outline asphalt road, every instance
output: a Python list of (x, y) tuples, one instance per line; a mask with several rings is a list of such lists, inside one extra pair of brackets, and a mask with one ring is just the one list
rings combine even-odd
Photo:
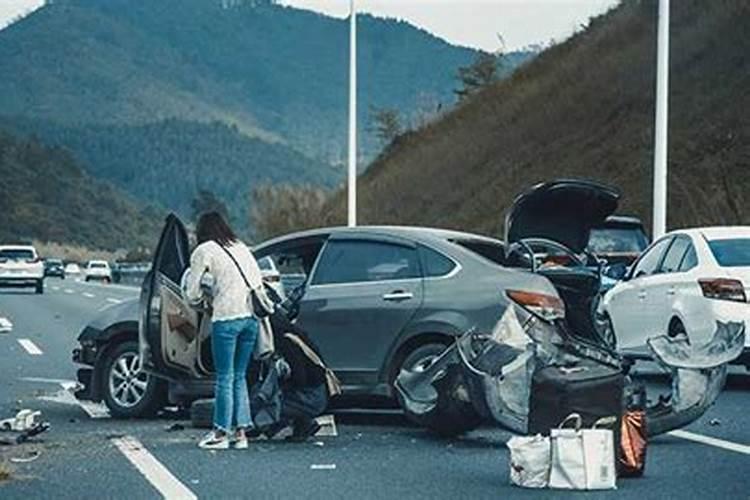
[[(36, 295), (30, 290), (0, 290), (0, 317), (7, 317), (13, 324), (12, 332), (0, 334), (0, 418), (12, 416), (17, 408), (39, 409), (53, 427), (37, 441), (20, 446), (0, 446), (0, 498), (192, 498), (399, 498), (553, 498), (583, 495), (587, 498), (750, 498), (750, 377), (740, 370), (731, 377), (727, 388), (706, 416), (685, 430), (691, 434), (659, 437), (649, 445), (646, 477), (618, 481), (618, 491), (579, 493), (517, 489), (508, 483), (508, 452), (504, 445), (511, 434), (497, 429), (484, 428), (459, 439), (447, 441), (432, 438), (422, 430), (408, 425), (397, 412), (364, 410), (336, 412), (337, 435), (302, 444), (263, 441), (253, 443), (248, 451), (207, 452), (195, 446), (202, 433), (174, 414), (148, 421), (119, 421), (108, 418), (91, 418), (64, 389), (73, 380), (76, 368), (69, 358), (78, 333), (99, 308), (138, 295), (134, 288), (49, 279), (45, 295)], [(174, 422), (184, 423), (185, 430), (167, 431)], [(12, 461), (33, 457), (37, 451), (40, 457), (26, 464)], [(708, 444), (693, 441), (704, 437), (715, 438)], [(2, 480), (4, 470), (10, 473), (10, 480)]]

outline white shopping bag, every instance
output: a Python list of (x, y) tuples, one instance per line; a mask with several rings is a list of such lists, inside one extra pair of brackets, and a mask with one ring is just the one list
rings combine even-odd
[(548, 487), (550, 467), (550, 439), (541, 435), (534, 436), (514, 437), (507, 442), (510, 453), (510, 477), (511, 483), (521, 487), (534, 488), (543, 488)]
[[(616, 476), (615, 463), (614, 438), (612, 430), (607, 429), (597, 429), (597, 425), (604, 424), (603, 419), (594, 424), (594, 429), (581, 429), (581, 417), (577, 414), (571, 414), (561, 424), (559, 428), (551, 430), (551, 461), (549, 486), (553, 488), (585, 490), (604, 489), (616, 489)], [(575, 428), (564, 428), (565, 424), (572, 421), (576, 423)]]

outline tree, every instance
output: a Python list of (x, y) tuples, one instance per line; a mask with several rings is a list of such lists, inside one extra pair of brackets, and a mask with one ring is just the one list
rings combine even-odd
[(191, 203), (192, 212), (193, 216), (193, 220), (197, 220), (199, 216), (203, 213), (211, 211), (215, 211), (222, 215), (225, 220), (229, 221), (229, 213), (226, 206), (211, 190), (201, 189)]
[(385, 147), (392, 143), (395, 138), (403, 132), (403, 128), (401, 122), (401, 118), (398, 110), (390, 108), (377, 108), (371, 105), (370, 112), (370, 131), (374, 133), (381, 145), (381, 147)]
[(325, 190), (311, 186), (277, 185), (262, 185), (252, 189), (250, 203), (250, 226), (254, 229), (256, 241), (262, 241), (272, 237), (305, 229), (320, 227), (327, 224), (326, 206), (330, 193)]
[(502, 58), (502, 54), (492, 54), (485, 52), (479, 52), (473, 63), (468, 66), (458, 68), (457, 78), (461, 84), (461, 88), (454, 90), (460, 99), (464, 98), (475, 93), (482, 88), (499, 80), (500, 74), (500, 62)]

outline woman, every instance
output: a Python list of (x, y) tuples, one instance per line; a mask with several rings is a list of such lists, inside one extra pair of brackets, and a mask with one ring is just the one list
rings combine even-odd
[(205, 297), (207, 287), (211, 290), (212, 320), (211, 344), (216, 375), (215, 386), (214, 429), (200, 441), (199, 447), (206, 449), (227, 449), (233, 443), (236, 449), (248, 448), (247, 432), (252, 426), (246, 374), (257, 340), (259, 324), (246, 300), (249, 292), (246, 281), (255, 288), (261, 284), (262, 277), (257, 262), (248, 248), (238, 239), (219, 213), (207, 212), (198, 219), (196, 231), (198, 245), (191, 255), (190, 272), (187, 279), (186, 291), (187, 299), (196, 303)]

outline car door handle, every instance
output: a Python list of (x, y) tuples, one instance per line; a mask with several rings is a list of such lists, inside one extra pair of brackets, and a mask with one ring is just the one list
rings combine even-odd
[(647, 293), (644, 291), (640, 291), (642, 292), (639, 292), (637, 296), (638, 296), (639, 299), (645, 299), (647, 297)]
[(667, 295), (672, 296), (674, 296), (676, 293), (676, 289), (674, 287), (670, 287), (667, 291)]
[(413, 294), (409, 292), (401, 291), (395, 291), (390, 293), (385, 294), (382, 296), (383, 300), (388, 301), (399, 301), (408, 300), (413, 298)]

